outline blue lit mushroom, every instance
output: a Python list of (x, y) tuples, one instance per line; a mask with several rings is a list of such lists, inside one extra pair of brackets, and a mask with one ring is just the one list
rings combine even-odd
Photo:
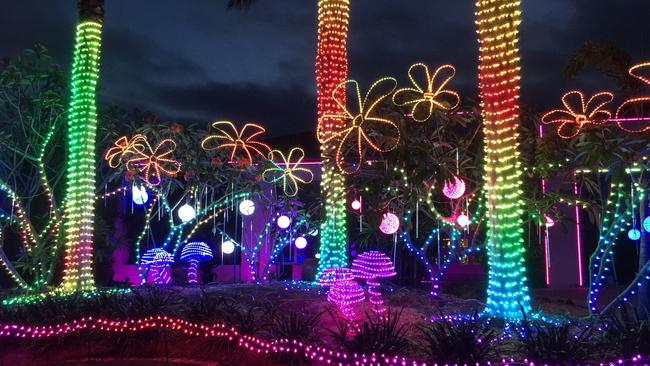
[(141, 264), (148, 266), (149, 271), (153, 271), (154, 280), (154, 284), (159, 285), (163, 285), (171, 283), (171, 278), (168, 269), (174, 261), (173, 256), (162, 248), (151, 248), (142, 255)]
[(186, 244), (183, 248), (179, 259), (184, 262), (188, 262), (189, 264), (187, 275), (189, 284), (198, 284), (197, 273), (198, 263), (205, 262), (211, 260), (213, 257), (212, 251), (208, 245), (204, 242), (191, 242)]

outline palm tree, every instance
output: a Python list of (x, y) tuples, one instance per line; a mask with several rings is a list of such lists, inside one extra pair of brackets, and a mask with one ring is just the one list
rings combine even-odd
[[(316, 60), (317, 101), (318, 109), (317, 114), (319, 122), (324, 115), (342, 114), (344, 113), (334, 99), (333, 92), (336, 86), (347, 79), (348, 73), (347, 39), (349, 15), (349, 0), (318, 0), (318, 42)], [(337, 170), (335, 162), (335, 147), (330, 143), (321, 143), (322, 170), (321, 189), (324, 211), (324, 217), (321, 224), (318, 275), (327, 268), (347, 266), (348, 262), (346, 243), (347, 235), (345, 184), (343, 175)], [(229, 0), (229, 7), (244, 9), (248, 8), (256, 0)], [(319, 126), (319, 131), (327, 133), (342, 126)], [(336, 99), (345, 100), (345, 95), (342, 89)]]
[(96, 148), (95, 143), (96, 138), (97, 120), (95, 101), (96, 95), (96, 88), (99, 72), (100, 49), (104, 14), (104, 0), (78, 0), (79, 20), (76, 33), (76, 42), (73, 59), (71, 81), (71, 94), (67, 120), (66, 143), (67, 154), (66, 167), (66, 183), (64, 200), (65, 258), (63, 280), (60, 288), (63, 292), (92, 291), (95, 287), (92, 269), (95, 191)]
[(478, 27), (479, 57), (479, 84), (484, 130), (486, 208), (489, 228), (487, 241), (489, 272), (486, 315), (508, 319), (521, 319), (530, 309), (523, 254), (522, 189), (521, 166), (518, 147), (520, 68), (517, 34), (520, 22), (520, 0), (477, 0), (476, 22)]

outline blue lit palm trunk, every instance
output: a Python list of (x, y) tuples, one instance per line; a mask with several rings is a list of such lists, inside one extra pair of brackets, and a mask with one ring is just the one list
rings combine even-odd
[(517, 36), (520, 20), (520, 0), (477, 0), (477, 20), (479, 43), (479, 84), (484, 127), (485, 171), (485, 188), (489, 230), (487, 239), (489, 274), (485, 315), (513, 320), (522, 319), (522, 310), (527, 313), (530, 309), (529, 298), (524, 262), (522, 193), (522, 182), (518, 148), (520, 65)]
[(63, 279), (60, 290), (64, 292), (91, 291), (95, 289), (92, 267), (95, 193), (96, 143), (97, 116), (95, 102), (100, 60), (100, 50), (104, 9), (103, 0), (80, 0), (79, 5), (80, 20), (77, 27), (72, 69), (70, 104), (68, 112), (66, 138), (67, 157), (66, 168), (66, 184), (64, 202), (65, 255)]

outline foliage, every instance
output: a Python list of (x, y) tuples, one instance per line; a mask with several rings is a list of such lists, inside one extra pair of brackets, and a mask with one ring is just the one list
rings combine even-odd
[(364, 354), (368, 355), (373, 354), (398, 355), (403, 353), (410, 349), (412, 345), (407, 332), (409, 327), (401, 321), (401, 318), (403, 309), (394, 312), (389, 309), (386, 313), (381, 315), (374, 315), (367, 312), (365, 321), (356, 329), (352, 330), (348, 326), (337, 323), (345, 320), (337, 320), (336, 331), (330, 331), (330, 333), (348, 353)]
[(290, 311), (288, 312), (281, 312), (274, 314), (270, 328), (270, 334), (275, 338), (280, 338), (301, 341), (307, 343), (312, 343), (319, 338), (318, 328), (323, 312), (311, 315), (296, 311)]
[(642, 312), (633, 307), (625, 306), (610, 314), (602, 318), (604, 331), (602, 335), (602, 342), (614, 348), (616, 355), (627, 357), (631, 357), (640, 354), (646, 354), (650, 353), (650, 317), (647, 311)]
[(472, 317), (471, 319), (455, 321), (442, 320), (436, 321), (421, 327), (419, 329), (426, 346), (426, 350), (430, 360), (435, 362), (458, 363), (480, 363), (492, 359), (497, 354), (496, 347), (497, 335), (495, 330), (484, 325), (482, 321)]
[(596, 349), (596, 346), (592, 340), (593, 328), (588, 326), (581, 330), (573, 324), (569, 322), (564, 322), (560, 324), (555, 324), (538, 320), (532, 320), (524, 319), (522, 323), (522, 329), (518, 334), (519, 348), (523, 355), (529, 359), (540, 360), (554, 364), (566, 364), (566, 365), (584, 362), (588, 360)]

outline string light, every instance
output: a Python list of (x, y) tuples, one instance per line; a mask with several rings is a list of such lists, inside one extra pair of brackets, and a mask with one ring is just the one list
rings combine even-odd
[[(328, 139), (320, 141), (325, 144), (331, 141), (337, 141), (336, 160), (337, 166), (342, 173), (347, 174), (357, 173), (363, 163), (364, 149), (365, 145), (377, 152), (387, 152), (396, 148), (400, 139), (400, 132), (396, 123), (388, 119), (375, 115), (375, 108), (395, 90), (397, 83), (396, 79), (389, 77), (384, 77), (373, 83), (363, 98), (357, 80), (348, 80), (338, 84), (333, 93), (334, 100), (340, 107), (343, 113), (335, 114), (325, 114), (321, 117), (323, 120), (338, 119), (345, 127), (330, 135)], [(341, 100), (336, 97), (341, 89), (344, 93), (348, 86), (351, 86), (356, 102), (356, 109), (352, 110), (345, 104), (345, 100)], [(346, 155), (349, 146), (353, 146), (355, 157), (351, 162), (347, 162)], [(319, 126), (329, 124), (326, 122), (321, 122)]]
[(76, 35), (76, 43), (73, 58), (70, 103), (68, 114), (66, 177), (64, 202), (65, 254), (62, 283), (59, 290), (64, 293), (80, 291), (94, 291), (95, 285), (92, 270), (92, 257), (94, 222), (95, 184), (96, 161), (95, 149), (97, 121), (95, 97), (99, 71), (102, 25), (99, 21), (84, 21), (77, 26)]
[(213, 257), (212, 251), (208, 245), (204, 242), (188, 242), (183, 248), (181, 252), (180, 259), (182, 261), (189, 262), (188, 271), (188, 284), (197, 284), (198, 282), (197, 276), (198, 268), (198, 264), (202, 262), (210, 261)]
[[(451, 90), (445, 89), (448, 82), (455, 76), (456, 72), (455, 68), (451, 65), (443, 65), (437, 68), (431, 76), (428, 66), (422, 63), (417, 63), (409, 67), (408, 76), (414, 88), (403, 88), (396, 91), (393, 96), (393, 103), (399, 106), (407, 106), (412, 105), (411, 115), (415, 121), (420, 122), (428, 121), (435, 110), (451, 110), (457, 108), (460, 103), (460, 97), (458, 93)], [(423, 70), (426, 83), (426, 87), (421, 87), (414, 74), (417, 69)], [(438, 83), (438, 78), (443, 79)]]
[(389, 257), (378, 251), (367, 251), (355, 258), (352, 264), (352, 273), (355, 278), (364, 279), (368, 285), (369, 301), (371, 302), (373, 311), (377, 313), (382, 313), (386, 310), (383, 305), (383, 301), (381, 297), (379, 279), (392, 277), (396, 275), (394, 266)]
[[(541, 120), (543, 124), (559, 124), (557, 131), (558, 135), (565, 139), (569, 139), (578, 135), (584, 126), (601, 124), (611, 117), (611, 112), (602, 108), (614, 100), (614, 95), (610, 92), (601, 92), (594, 94), (585, 104), (585, 99), (584, 94), (580, 91), (571, 91), (566, 93), (562, 97), (562, 103), (566, 109), (558, 109), (548, 112), (542, 116)], [(577, 100), (578, 107), (574, 106)]]
[(144, 152), (140, 152), (129, 158), (126, 163), (127, 170), (136, 170), (140, 173), (144, 173), (144, 180), (151, 186), (158, 186), (162, 181), (164, 175), (169, 176), (174, 176), (181, 170), (181, 164), (172, 157), (177, 145), (172, 139), (162, 139), (154, 149), (145, 138), (143, 141), (146, 147)]
[(453, 179), (453, 183), (450, 181), (445, 181), (443, 186), (442, 191), (445, 196), (450, 199), (457, 199), (463, 196), (465, 192), (466, 188), (464, 180), (454, 175)]
[(333, 136), (344, 127), (344, 121), (336, 119), (323, 119), (323, 115), (338, 115), (345, 112), (337, 103), (336, 99), (345, 105), (346, 96), (344, 90), (340, 89), (335, 90), (336, 86), (347, 79), (348, 73), (347, 38), (349, 18), (349, 0), (318, 0), (318, 27), (317, 52), (315, 65), (316, 75), (317, 101), (317, 138), (321, 144), (322, 169), (321, 174), (321, 193), (324, 211), (321, 223), (319, 250), (315, 257), (319, 260), (316, 279), (328, 268), (347, 266), (348, 260), (346, 247), (347, 241), (346, 201), (345, 194), (344, 177), (336, 170), (335, 144), (323, 142), (331, 140)]
[(489, 274), (487, 294), (487, 305), (483, 313), (487, 316), (518, 320), (525, 314), (531, 311), (529, 293), (525, 271), (522, 220), (523, 213), (521, 168), (518, 146), (520, 63), (517, 38), (521, 14), (519, 0), (476, 0), (476, 18), (479, 48), (479, 86), (484, 127), (485, 173), (484, 177), (488, 228), (487, 239)]
[(304, 151), (300, 148), (292, 148), (286, 157), (283, 152), (276, 150), (272, 150), (269, 154), (269, 160), (274, 166), (265, 170), (262, 174), (263, 179), (268, 183), (275, 183), (282, 181), (283, 190), (285, 194), (290, 197), (298, 195), (299, 187), (298, 183), (307, 184), (313, 182), (313, 174), (309, 169), (305, 168), (301, 165), (305, 155)]
[(267, 152), (271, 150), (269, 145), (256, 140), (257, 137), (266, 132), (265, 128), (260, 125), (252, 123), (246, 123), (240, 131), (231, 121), (216, 121), (211, 126), (219, 133), (204, 138), (201, 143), (202, 148), (207, 151), (226, 148), (230, 149), (230, 160), (233, 161), (238, 154), (240, 149), (245, 153), (249, 163), (252, 163), (253, 158), (252, 152), (264, 158)]

